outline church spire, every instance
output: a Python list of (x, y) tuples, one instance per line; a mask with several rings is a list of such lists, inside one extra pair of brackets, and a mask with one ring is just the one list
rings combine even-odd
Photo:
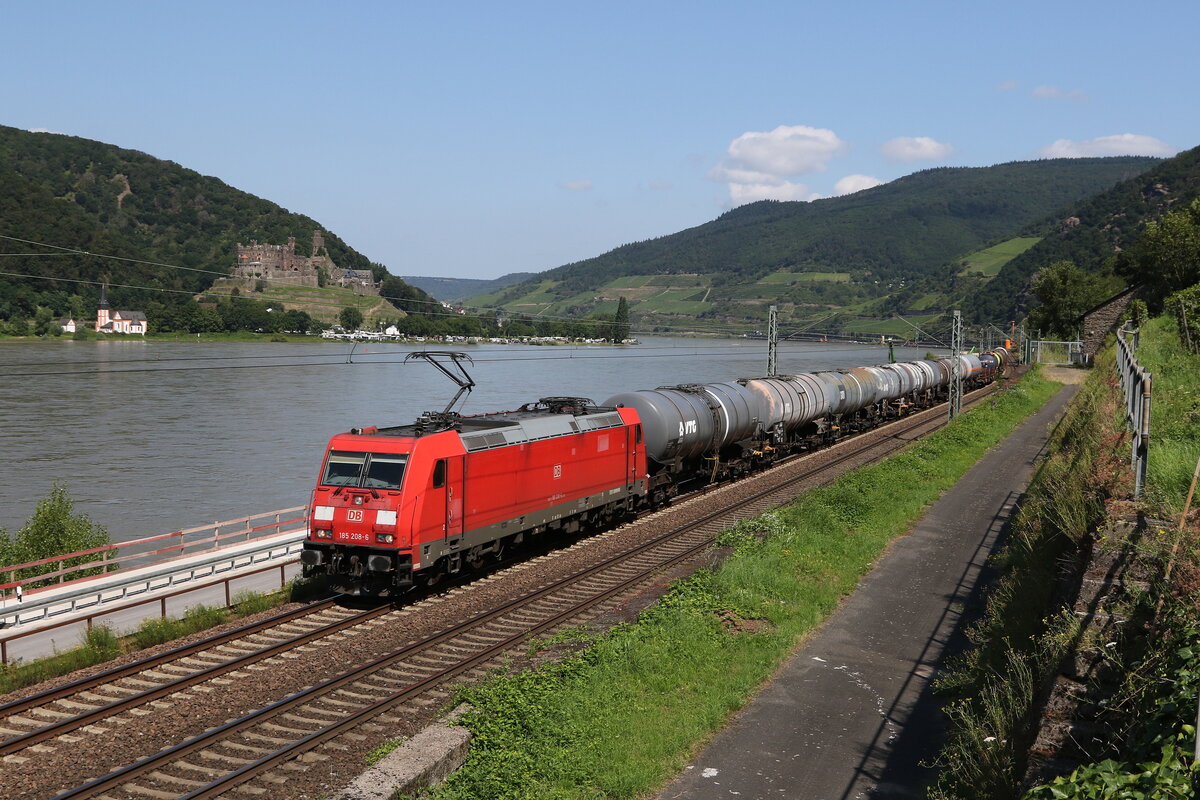
[[(110, 307), (107, 298), (107, 279), (102, 283), (95, 326), (97, 332), (105, 332), (105, 326), (109, 326), (111, 322), (111, 318)], [(111, 328), (107, 331), (111, 333)]]

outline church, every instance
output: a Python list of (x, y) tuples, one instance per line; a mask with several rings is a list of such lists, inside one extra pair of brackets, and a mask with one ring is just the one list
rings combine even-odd
[(142, 311), (119, 310), (111, 311), (106, 294), (107, 284), (102, 284), (95, 328), (98, 333), (146, 334), (148, 325), (146, 316)]

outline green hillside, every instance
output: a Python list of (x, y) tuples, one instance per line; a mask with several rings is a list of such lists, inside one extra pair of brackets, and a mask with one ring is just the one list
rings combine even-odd
[[(0, 125), (0, 236), (0, 253), (29, 253), (3, 258), (4, 272), (59, 278), (55, 282), (0, 275), (0, 319), (15, 315), (32, 316), (35, 306), (48, 306), (57, 314), (69, 313), (73, 299), (93, 304), (97, 291), (91, 282), (110, 279), (113, 305), (136, 308), (184, 302), (233, 267), (236, 242), (260, 241), (282, 243), (295, 236), (298, 254), (309, 255), (312, 230), (323, 229), (326, 247), (337, 267), (374, 270), (377, 279), (388, 278), (385, 293), (416, 302), (431, 300), (425, 293), (407, 285), (312, 219), (232, 187), (219, 180), (144, 153), (78, 137), (25, 131)], [(131, 259), (127, 261), (67, 254), (28, 241)]]
[(1043, 238), (1035, 245), (1006, 263), (993, 280), (965, 300), (964, 313), (970, 318), (981, 320), (1020, 319), (1029, 308), (1027, 287), (1032, 276), (1039, 270), (1057, 261), (1070, 260), (1083, 269), (1094, 272), (1115, 271), (1128, 283), (1137, 282), (1136, 268), (1124, 259), (1147, 222), (1156, 220), (1168, 211), (1187, 204), (1200, 195), (1200, 150), (1199, 146), (1179, 154), (1094, 196), (1075, 203), (1041, 222), (1035, 229)]
[(523, 272), (507, 274), (495, 279), (480, 279), (452, 278), (429, 276), (400, 276), (410, 285), (420, 289), (442, 301), (453, 303), (472, 297), (495, 292), (533, 277), (533, 273)]
[(624, 295), (640, 325), (669, 325), (697, 316), (754, 323), (765, 318), (767, 305), (778, 304), (787, 319), (801, 323), (829, 317), (834, 310), (849, 316), (883, 316), (932, 308), (941, 294), (951, 298), (978, 287), (1038, 237), (1024, 233), (1061, 208), (1155, 166), (1155, 158), (1125, 157), (1097, 159), (1062, 159), (1012, 163), (984, 168), (943, 168), (923, 171), (861, 193), (805, 203), (765, 201), (737, 208), (704, 225), (653, 240), (626, 245), (598, 257), (552, 269), (512, 287), (470, 299), (472, 306), (502, 306), (511, 312), (576, 316), (603, 311)]

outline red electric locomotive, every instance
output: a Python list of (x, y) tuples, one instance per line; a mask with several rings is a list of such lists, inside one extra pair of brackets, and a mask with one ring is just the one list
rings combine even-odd
[(333, 589), (344, 593), (385, 596), (401, 592), (420, 580), (429, 584), (467, 564), (475, 566), (528, 536), (554, 530), (573, 532), (585, 523), (602, 522), (633, 510), (648, 490), (647, 460), (639, 418), (634, 410), (599, 407), (582, 398), (546, 398), (515, 411), (466, 417), (448, 413), (426, 415), (410, 426), (354, 429), (331, 439), (311, 505), (310, 533), (301, 556), (305, 575), (326, 574)]

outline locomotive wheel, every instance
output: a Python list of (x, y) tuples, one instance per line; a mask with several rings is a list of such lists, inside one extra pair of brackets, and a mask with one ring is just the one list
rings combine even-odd
[(446, 573), (444, 569), (444, 563), (440, 561), (432, 567), (419, 572), (418, 579), (422, 586), (429, 589), (433, 589), (440, 585), (446, 578)]
[(473, 570), (480, 570), (486, 565), (486, 559), (480, 548), (475, 547), (467, 554), (465, 560), (468, 566)]

